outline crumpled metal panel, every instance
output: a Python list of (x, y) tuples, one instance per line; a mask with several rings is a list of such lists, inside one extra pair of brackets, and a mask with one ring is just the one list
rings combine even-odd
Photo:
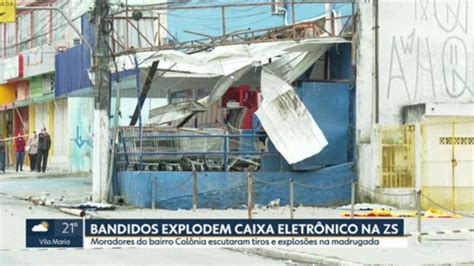
[(297, 163), (318, 153), (328, 144), (324, 135), (307, 109), (289, 84), (265, 70), (262, 71), (262, 79), (261, 88), (264, 99), (262, 105), (256, 113), (262, 125), (270, 139), (282, 156), (291, 164)]
[[(299, 42), (291, 41), (245, 45), (240, 45), (217, 47), (212, 52), (204, 52), (188, 55), (175, 51), (163, 51), (153, 54), (139, 55), (142, 68), (154, 60), (160, 60), (160, 66), (166, 68), (170, 64), (170, 72), (165, 73), (160, 79), (165, 79), (171, 75), (179, 75), (184, 79), (193, 77), (197, 74), (206, 77), (214, 75), (220, 77), (217, 83), (213, 85), (213, 90), (209, 96), (198, 100), (199, 103), (208, 108), (223, 96), (227, 90), (233, 83), (238, 81), (248, 72), (253, 69), (257, 71), (261, 68), (266, 69), (286, 82), (290, 83), (294, 81), (311, 66), (335, 43), (348, 42), (341, 38), (326, 38), (322, 39), (310, 39)], [(150, 113), (151, 123), (158, 124), (181, 120), (193, 114), (190, 109), (183, 109), (179, 112), (175, 112), (177, 106), (170, 105), (159, 108), (162, 114), (166, 108), (170, 108), (171, 114), (157, 118), (152, 113)], [(127, 68), (127, 57), (120, 57), (118, 65)], [(178, 70), (184, 72), (173, 72)]]

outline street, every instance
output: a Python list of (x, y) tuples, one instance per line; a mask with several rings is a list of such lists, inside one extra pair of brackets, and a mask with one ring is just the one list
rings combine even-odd
[[(65, 256), (74, 258), (74, 263), (92, 263), (119, 262), (125, 264), (136, 264), (136, 257), (140, 257), (141, 263), (206, 264), (284, 264), (296, 259), (289, 254), (310, 255), (309, 260), (320, 258), (328, 258), (356, 264), (379, 263), (386, 260), (395, 263), (413, 263), (417, 264), (436, 263), (474, 263), (474, 233), (443, 234), (423, 237), (421, 244), (416, 242), (414, 237), (409, 238), (408, 248), (376, 248), (347, 248), (343, 249), (327, 248), (318, 249), (289, 247), (284, 249), (267, 248), (273, 252), (284, 254), (276, 256), (266, 251), (245, 250), (241, 253), (224, 249), (203, 249), (197, 248), (179, 249), (159, 248), (155, 249), (97, 250), (43, 250), (25, 249), (25, 231), (24, 226), (26, 218), (77, 218), (45, 206), (37, 206), (20, 198), (26, 199), (30, 197), (48, 199), (55, 202), (76, 203), (87, 201), (91, 185), (90, 178), (81, 177), (49, 178), (44, 175), (40, 178), (32, 177), (18, 179), (4, 177), (0, 179), (1, 233), (1, 264), (24, 263), (66, 263), (62, 260)], [(96, 217), (113, 219), (182, 218), (187, 219), (216, 217), (225, 218), (246, 218), (246, 209), (235, 209), (219, 210), (199, 209), (195, 212), (187, 210), (140, 209), (124, 206), (112, 211), (96, 211)], [(422, 232), (431, 232), (467, 228), (474, 228), (473, 218), (422, 219)], [(338, 208), (322, 208), (300, 207), (295, 210), (295, 218), (340, 218), (341, 212)], [(273, 209), (259, 208), (254, 211), (254, 218), (288, 218), (288, 207), (282, 206)], [(404, 218), (405, 233), (412, 233), (416, 231), (416, 218)], [(279, 260), (272, 260), (248, 254), (253, 253)]]
[(75, 264), (123, 264), (136, 265), (151, 264), (220, 265), (224, 264), (247, 265), (285, 265), (283, 261), (278, 261), (223, 249), (201, 249), (197, 248), (179, 249), (162, 248), (158, 249), (130, 249), (126, 250), (112, 249), (90, 250), (70, 249), (25, 249), (25, 218), (76, 218), (45, 207), (35, 206), (31, 203), (23, 201), (4, 195), (0, 195), (1, 216), (0, 223), (1, 230), (0, 241), (0, 265), (11, 265), (18, 264), (27, 265), (40, 264), (47, 265), (56, 264), (60, 265)]

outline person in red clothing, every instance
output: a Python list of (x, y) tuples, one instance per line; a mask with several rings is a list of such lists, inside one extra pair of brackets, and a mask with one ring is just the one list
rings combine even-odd
[(25, 146), (26, 144), (24, 138), (23, 138), (21, 133), (18, 133), (17, 137), (15, 139), (16, 159), (16, 172), (21, 171), (23, 171), (23, 163), (25, 150)]

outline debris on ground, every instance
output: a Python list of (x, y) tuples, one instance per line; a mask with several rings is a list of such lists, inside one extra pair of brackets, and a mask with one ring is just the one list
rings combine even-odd
[[(400, 212), (396, 212), (388, 210), (382, 210), (373, 210), (366, 212), (355, 212), (353, 217), (387, 217), (408, 218), (414, 218), (418, 215), (416, 211)], [(456, 214), (452, 214), (447, 212), (442, 211), (433, 209), (429, 209), (421, 216), (424, 218), (461, 218), (461, 216)], [(350, 217), (351, 213), (346, 211), (342, 213), (342, 217)]]
[(461, 216), (457, 214), (453, 214), (446, 212), (430, 208), (430, 209), (427, 210), (424, 215), (425, 218), (461, 218)]
[[(358, 203), (354, 205), (354, 209), (357, 210), (363, 211), (380, 210), (396, 210), (397, 208), (387, 205), (378, 204), (370, 203)], [(350, 204), (348, 205), (339, 207), (340, 210), (351, 210), (351, 206)]]
[(280, 200), (278, 197), (277, 199), (270, 201), (268, 205), (267, 203), (267, 208), (275, 209), (279, 207), (280, 205)]
[(96, 210), (114, 210), (115, 208), (115, 206), (110, 204), (103, 203), (87, 202), (86, 203), (72, 204), (62, 204), (62, 203), (53, 205), (56, 207), (73, 209), (77, 209)]

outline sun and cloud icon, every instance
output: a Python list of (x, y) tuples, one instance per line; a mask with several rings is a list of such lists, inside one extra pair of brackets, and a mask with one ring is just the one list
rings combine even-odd
[(48, 230), (49, 225), (48, 222), (45, 221), (41, 222), (41, 223), (34, 226), (33, 225), (32, 232), (47, 232)]

